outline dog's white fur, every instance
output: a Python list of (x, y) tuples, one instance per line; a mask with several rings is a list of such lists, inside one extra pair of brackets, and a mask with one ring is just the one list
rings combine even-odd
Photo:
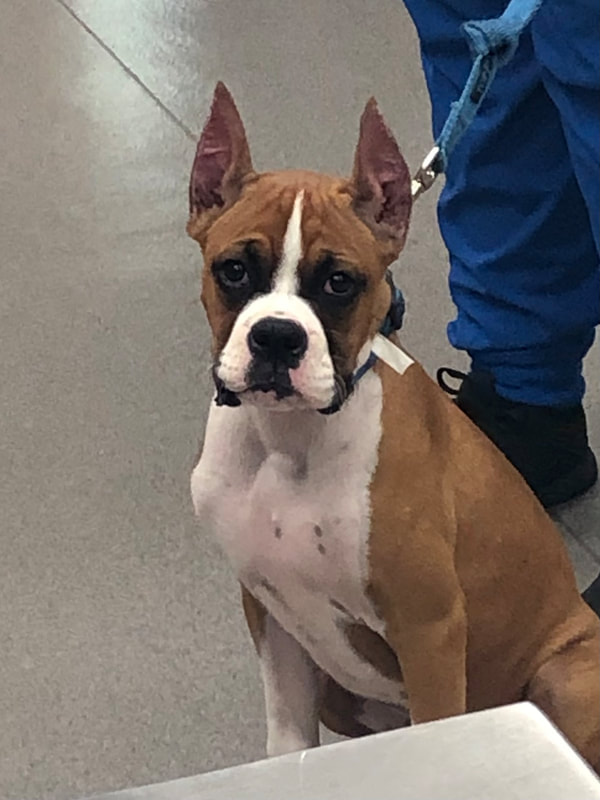
[(302, 233), (302, 209), (304, 192), (298, 192), (295, 199), (284, 237), (281, 261), (275, 276), (274, 291), (279, 293), (296, 294), (298, 290), (298, 268), (303, 254)]
[[(301, 748), (315, 744), (311, 737), (288, 731), (283, 722), (302, 719), (301, 730), (309, 729), (317, 698), (316, 689), (307, 700), (307, 684), (313, 685), (314, 663), (348, 689), (368, 698), (399, 705), (405, 700), (401, 685), (380, 673), (353, 650), (344, 634), (344, 624), (353, 621), (365, 622), (373, 631), (384, 632), (365, 590), (367, 571), (367, 546), (370, 521), (369, 487), (376, 464), (381, 428), (382, 387), (379, 377), (373, 372), (366, 375), (340, 412), (328, 418), (309, 410), (279, 414), (260, 407), (211, 408), (202, 457), (192, 476), (192, 493), (197, 515), (211, 525), (242, 582), (278, 621), (268, 624), (260, 654), (267, 701), (270, 753), (286, 751), (284, 743), (291, 736)], [(281, 707), (285, 702), (300, 706), (301, 711)], [(280, 625), (290, 636), (281, 634)]]

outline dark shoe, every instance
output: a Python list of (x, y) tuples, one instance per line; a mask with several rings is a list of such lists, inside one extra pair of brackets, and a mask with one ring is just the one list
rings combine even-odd
[(590, 586), (585, 591), (582, 596), (583, 598), (600, 618), (600, 573)]
[[(515, 402), (502, 397), (495, 392), (493, 375), (481, 372), (464, 373), (448, 368), (440, 368), (437, 374), (438, 383), (445, 391), (456, 396), (454, 401), (496, 445), (519, 471), (546, 508), (572, 500), (585, 492), (596, 482), (598, 475), (596, 459), (588, 443), (585, 415), (581, 404), (573, 407), (544, 407)], [(445, 374), (462, 382), (459, 389), (454, 389), (445, 382)]]

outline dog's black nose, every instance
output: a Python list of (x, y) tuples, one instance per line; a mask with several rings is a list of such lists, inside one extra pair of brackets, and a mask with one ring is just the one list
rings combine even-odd
[(279, 363), (291, 369), (298, 367), (300, 360), (306, 352), (308, 345), (308, 338), (304, 329), (297, 323), (293, 321), (274, 317), (266, 317), (254, 324), (248, 335), (248, 345), (251, 353), (255, 357), (275, 363)]

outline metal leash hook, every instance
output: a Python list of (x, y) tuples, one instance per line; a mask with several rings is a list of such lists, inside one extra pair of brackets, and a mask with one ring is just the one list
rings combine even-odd
[(411, 182), (411, 194), (414, 201), (423, 193), (431, 187), (442, 170), (439, 163), (440, 148), (436, 145), (429, 152), (418, 169)]

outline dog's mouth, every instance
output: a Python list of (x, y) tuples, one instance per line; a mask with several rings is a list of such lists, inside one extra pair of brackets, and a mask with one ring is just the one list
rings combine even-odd
[(244, 388), (238, 391), (230, 389), (218, 374), (219, 362), (213, 364), (212, 373), (216, 389), (215, 403), (219, 406), (237, 407), (241, 405), (242, 397), (246, 395), (268, 395), (277, 401), (285, 400), (291, 397), (299, 397), (291, 382), (288, 370), (276, 365), (265, 363), (253, 364), (247, 375)]
[[(215, 402), (217, 406), (239, 407), (242, 402), (242, 397), (246, 395), (265, 395), (278, 402), (292, 398), (302, 399), (301, 395), (296, 391), (291, 382), (288, 370), (280, 368), (275, 365), (254, 365), (249, 371), (246, 384), (243, 390), (237, 391), (231, 390), (218, 375), (218, 362), (213, 365), (212, 374), (216, 390)], [(339, 411), (352, 392), (353, 386), (351, 377), (346, 377), (336, 373), (334, 377), (333, 397), (328, 406), (314, 409), (322, 414), (331, 415)]]
[(245, 391), (244, 394), (269, 394), (278, 401), (284, 400), (291, 397), (300, 397), (300, 395), (291, 388), (279, 384), (275, 382), (259, 382), (249, 386)]
[(253, 362), (248, 372), (247, 379), (247, 391), (255, 393), (273, 393), (277, 400), (282, 400), (288, 398), (297, 394), (292, 384), (289, 373), (289, 369), (284, 365), (277, 362), (259, 360)]

